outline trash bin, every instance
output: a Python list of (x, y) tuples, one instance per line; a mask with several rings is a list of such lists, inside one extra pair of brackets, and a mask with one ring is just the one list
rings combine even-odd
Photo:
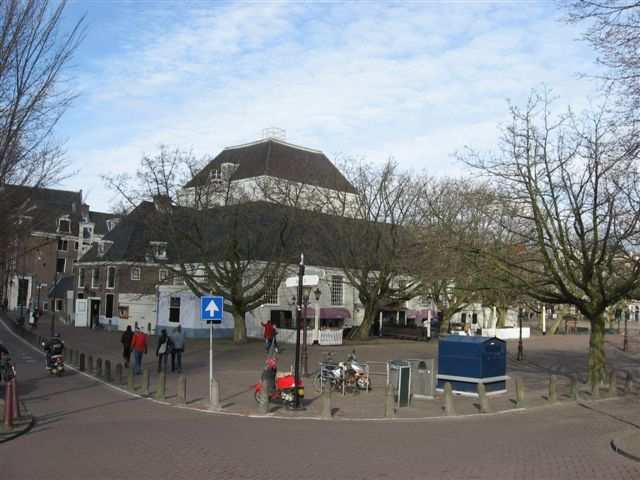
[(389, 362), (389, 383), (394, 390), (394, 397), (398, 407), (405, 407), (409, 405), (411, 392), (411, 367), (409, 362), (404, 360), (394, 360)]
[(484, 383), (487, 393), (506, 393), (506, 342), (494, 337), (466, 336), (455, 336), (451, 335), (439, 340), (437, 390), (442, 391), (446, 382), (451, 383), (453, 391), (460, 394), (477, 396), (477, 383)]
[(411, 368), (411, 389), (413, 398), (428, 399), (434, 398), (435, 388), (435, 359), (410, 359), (409, 361)]

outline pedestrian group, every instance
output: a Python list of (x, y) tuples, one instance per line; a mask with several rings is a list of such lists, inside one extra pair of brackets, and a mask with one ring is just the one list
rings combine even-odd
[[(182, 356), (184, 352), (185, 344), (185, 336), (180, 325), (178, 325), (169, 336), (166, 329), (162, 329), (158, 341), (156, 348), (156, 355), (158, 358), (158, 372), (166, 371), (169, 354), (171, 358), (171, 372), (177, 371), (180, 374), (182, 370)], [(134, 355), (133, 371), (136, 376), (142, 373), (142, 367), (143, 355), (147, 354), (148, 350), (148, 343), (147, 336), (136, 324), (134, 332), (129, 325), (120, 338), (123, 348), (123, 356), (125, 368), (129, 368), (132, 352)]]

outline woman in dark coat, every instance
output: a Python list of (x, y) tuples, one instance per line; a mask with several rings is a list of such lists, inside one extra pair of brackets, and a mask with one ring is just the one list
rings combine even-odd
[(131, 343), (133, 336), (133, 332), (130, 324), (123, 333), (121, 338), (121, 342), (123, 346), (123, 357), (125, 365), (125, 369), (129, 367), (130, 358), (131, 354)]

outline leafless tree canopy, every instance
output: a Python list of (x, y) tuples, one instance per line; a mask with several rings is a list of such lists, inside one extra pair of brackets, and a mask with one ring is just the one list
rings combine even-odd
[(640, 48), (640, 2), (636, 0), (582, 0), (569, 2), (569, 17), (571, 21), (584, 23), (588, 25), (585, 35), (586, 40), (591, 43), (598, 53), (598, 61), (603, 65), (609, 68), (605, 75), (613, 84), (621, 94), (621, 103), (630, 119), (637, 119), (640, 111)]
[(524, 108), (511, 107), (512, 122), (504, 131), (501, 153), (489, 158), (470, 152), (464, 159), (491, 180), (500, 200), (487, 212), (494, 222), (495, 240), (478, 249), (494, 266), (489, 271), (498, 274), (499, 279), (542, 302), (575, 305), (592, 324), (589, 367), (592, 381), (599, 380), (604, 364), (603, 333), (605, 308), (636, 293), (640, 284), (640, 263), (638, 259), (638, 245), (640, 241), (640, 203), (637, 132), (618, 125), (607, 116), (605, 110), (578, 117), (571, 112), (558, 116), (552, 115), (547, 94), (534, 94)]

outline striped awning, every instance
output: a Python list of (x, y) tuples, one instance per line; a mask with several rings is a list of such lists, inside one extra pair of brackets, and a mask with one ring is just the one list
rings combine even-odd
[[(322, 319), (341, 319), (343, 320), (351, 318), (351, 314), (349, 310), (345, 308), (341, 307), (324, 307), (320, 308), (319, 317)], [(305, 318), (315, 318), (315, 308), (311, 307), (307, 307), (305, 313)]]

